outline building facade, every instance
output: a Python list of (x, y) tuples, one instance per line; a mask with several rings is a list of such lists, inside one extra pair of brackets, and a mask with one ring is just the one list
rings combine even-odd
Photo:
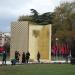
[(4, 45), (5, 40), (5, 36), (4, 33), (0, 32), (0, 47), (3, 47)]
[(10, 38), (9, 40), (10, 36), (10, 33), (5, 33), (7, 32), (4, 33), (0, 32), (0, 52), (1, 54), (4, 49), (4, 45), (8, 42), (10, 42)]

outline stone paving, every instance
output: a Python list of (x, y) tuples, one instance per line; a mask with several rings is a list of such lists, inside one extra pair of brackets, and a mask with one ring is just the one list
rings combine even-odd
[[(40, 62), (40, 64), (59, 64), (70, 63), (70, 61), (66, 62), (67, 61), (53, 61), (49, 62)], [(38, 62), (29, 62), (29, 64), (38, 64)], [(11, 61), (6, 61), (6, 64), (11, 65)], [(0, 61), (0, 64), (2, 64), (2, 61)], [(15, 63), (18, 64), (23, 64), (21, 63)]]

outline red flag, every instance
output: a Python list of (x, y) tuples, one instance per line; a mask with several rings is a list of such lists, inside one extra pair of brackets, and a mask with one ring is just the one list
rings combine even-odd
[(57, 52), (57, 46), (55, 44), (53, 47), (53, 52), (55, 56)]
[(1, 54), (4, 50), (4, 48), (2, 47), (0, 47), (0, 52)]
[(65, 52), (65, 48), (63, 44), (62, 43), (61, 51), (63, 55)]

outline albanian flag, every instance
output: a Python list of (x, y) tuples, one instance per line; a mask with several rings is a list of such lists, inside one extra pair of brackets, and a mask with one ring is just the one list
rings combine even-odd
[(65, 54), (65, 48), (64, 44), (62, 44), (61, 49), (61, 53), (64, 54)]
[(1, 54), (4, 50), (4, 48), (2, 47), (0, 47), (0, 52)]

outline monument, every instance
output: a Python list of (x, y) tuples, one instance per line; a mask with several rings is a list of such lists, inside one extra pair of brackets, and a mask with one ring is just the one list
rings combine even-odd
[(51, 61), (51, 25), (39, 25), (33, 24), (27, 21), (19, 21), (15, 22), (12, 22), (11, 25), (11, 45), (10, 52), (10, 56), (11, 60), (13, 57), (14, 59), (15, 51), (19, 51), (20, 55), (20, 61), (22, 57), (22, 53), (25, 52), (25, 54), (28, 50), (30, 53), (30, 61), (36, 61), (37, 60), (37, 56), (38, 50), (40, 52), (41, 60), (42, 61)]

